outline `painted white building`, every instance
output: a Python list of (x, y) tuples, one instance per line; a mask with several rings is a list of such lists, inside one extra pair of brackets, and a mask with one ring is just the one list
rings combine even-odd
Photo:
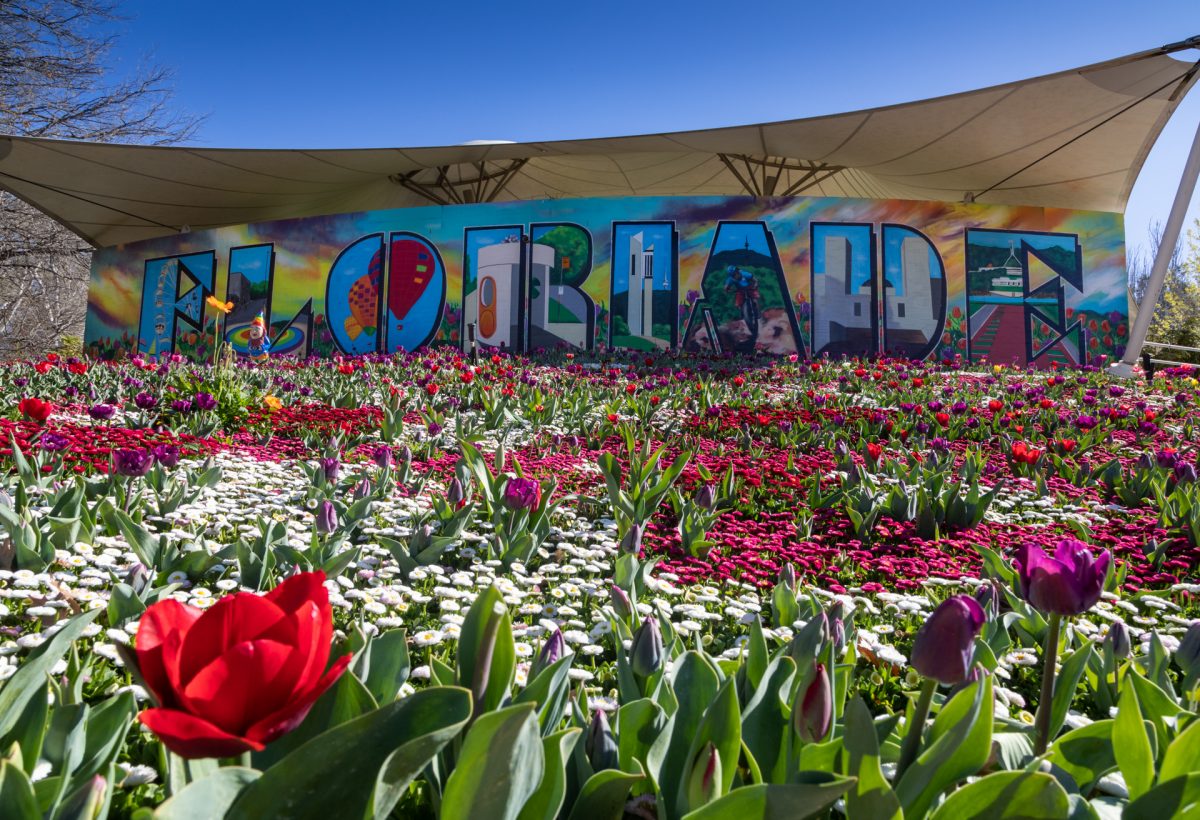
[[(477, 281), (475, 300), (478, 343), (497, 347), (503, 344), (511, 350), (516, 344), (514, 330), (521, 320), (520, 308), (521, 242), (503, 242), (480, 248), (476, 265)], [(554, 332), (559, 326), (549, 321), (551, 273), (555, 260), (554, 247), (537, 243), (529, 245), (531, 289), (529, 303), (528, 326), (535, 326)], [(582, 332), (574, 331), (573, 335), (583, 339)], [(468, 312), (468, 322), (472, 319)]]
[(852, 247), (849, 238), (838, 236), (826, 236), (824, 247), (824, 272), (814, 276), (814, 317), (813, 340), (814, 352), (819, 352), (831, 342), (841, 341), (843, 331), (850, 329), (871, 329), (870, 292), (863, 293), (851, 288), (852, 272)]
[[(901, 242), (901, 287), (894, 293), (889, 291), (886, 295), (886, 325), (889, 330), (912, 330), (921, 332), (927, 341), (937, 329), (938, 317), (935, 313), (930, 275), (929, 250), (927, 243), (918, 236), (907, 236)], [(885, 287), (891, 286), (885, 282)]]
[(630, 261), (628, 272), (627, 314), (630, 336), (649, 337), (653, 335), (653, 304), (654, 246), (643, 247), (644, 237), (643, 231), (631, 236), (629, 245)]

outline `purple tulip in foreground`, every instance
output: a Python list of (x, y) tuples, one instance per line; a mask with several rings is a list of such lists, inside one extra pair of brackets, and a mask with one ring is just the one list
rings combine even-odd
[(536, 479), (517, 477), (508, 479), (505, 485), (503, 493), (503, 500), (506, 506), (514, 510), (526, 509), (532, 512), (539, 506), (541, 499), (541, 485)]
[(144, 450), (136, 449), (120, 449), (113, 452), (112, 457), (115, 471), (122, 476), (131, 477), (137, 477), (144, 476), (149, 471), (153, 464), (153, 459), (150, 453)]
[(943, 601), (921, 627), (914, 640), (911, 664), (924, 677), (934, 679), (943, 684), (952, 685), (963, 682), (969, 673), (974, 650), (974, 641), (986, 620), (984, 610), (975, 599), (967, 595), (955, 595)]
[(1027, 544), (1019, 546), (1014, 562), (1019, 577), (1021, 594), (1029, 603), (1042, 612), (1069, 616), (1082, 614), (1092, 608), (1100, 599), (1112, 554), (1106, 550), (1095, 558), (1084, 544), (1074, 539), (1064, 539), (1056, 545), (1053, 556), (1049, 556), (1039, 547)]
[(327, 535), (337, 529), (339, 521), (336, 509), (330, 500), (325, 500), (321, 502), (315, 515), (315, 521), (318, 534)]

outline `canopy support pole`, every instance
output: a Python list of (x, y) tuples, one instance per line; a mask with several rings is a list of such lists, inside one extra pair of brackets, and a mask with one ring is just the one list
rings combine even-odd
[(1200, 123), (1197, 123), (1197, 131), (1181, 176), (1175, 199), (1158, 246), (1148, 283), (1134, 322), (1123, 358), (1108, 370), (1112, 375), (1128, 379), (1134, 375), (1133, 366), (1141, 354), (1152, 318), (1160, 298), (1171, 257), (1178, 242), (1185, 216), (1200, 173)]

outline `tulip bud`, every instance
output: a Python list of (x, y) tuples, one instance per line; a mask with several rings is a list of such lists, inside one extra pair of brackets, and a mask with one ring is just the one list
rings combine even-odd
[(1121, 660), (1128, 658), (1131, 653), (1131, 645), (1129, 633), (1125, 624), (1120, 621), (1116, 621), (1110, 628), (1105, 640), (1111, 647), (1115, 658)]
[(818, 663), (812, 667), (811, 676), (806, 685), (801, 687), (797, 704), (793, 706), (794, 729), (804, 743), (818, 742), (824, 739), (828, 733), (833, 719), (832, 693), (829, 678), (824, 664)]
[(461, 481), (456, 477), (454, 477), (447, 488), (446, 497), (447, 502), (453, 507), (458, 507), (465, 499), (465, 493)]
[(614, 736), (610, 729), (605, 712), (599, 709), (594, 712), (588, 735), (585, 741), (585, 752), (594, 771), (598, 772), (607, 769), (616, 769), (619, 765), (618, 747)]
[(716, 504), (716, 493), (712, 484), (706, 484), (696, 493), (695, 502), (699, 507), (709, 511), (713, 510)]
[(651, 615), (646, 617), (633, 635), (629, 652), (629, 658), (632, 670), (637, 677), (644, 679), (649, 677), (660, 668), (663, 662), (664, 650), (662, 634), (656, 617)]
[(66, 797), (60, 807), (61, 816), (91, 820), (100, 816), (105, 803), (105, 795), (108, 788), (107, 779), (97, 773), (84, 785)]
[(328, 483), (336, 483), (339, 477), (340, 471), (340, 461), (335, 457), (323, 458), (318, 460), (325, 479)]
[(994, 583), (985, 583), (978, 588), (974, 596), (976, 601), (984, 611), (986, 619), (993, 619), (999, 616), (999, 612), (1000, 594)]
[(636, 555), (640, 552), (642, 539), (644, 532), (644, 526), (639, 524), (633, 524), (620, 542), (620, 549), (621, 553)]
[(381, 445), (373, 451), (372, 456), (373, 462), (381, 469), (385, 470), (391, 467), (393, 462), (393, 456), (391, 448), (386, 445)]
[(920, 628), (914, 640), (911, 661), (913, 667), (922, 675), (948, 685), (960, 683), (967, 677), (974, 653), (974, 642), (985, 620), (985, 612), (975, 599), (966, 595), (956, 595), (943, 601)]
[(543, 644), (537, 657), (534, 661), (528, 675), (528, 680), (533, 680), (541, 671), (557, 662), (566, 654), (566, 646), (561, 629), (556, 629)]
[(125, 582), (139, 594), (154, 580), (154, 574), (145, 566), (139, 562), (135, 562), (125, 574)]
[(722, 767), (720, 757), (713, 743), (709, 741), (695, 758), (689, 778), (687, 790), (688, 798), (688, 810), (694, 810), (713, 801), (719, 794), (722, 776)]
[(364, 477), (360, 482), (357, 483), (353, 491), (352, 497), (356, 500), (361, 500), (370, 496), (373, 489), (370, 480)]
[(1189, 677), (1200, 676), (1200, 621), (1193, 621), (1181, 640), (1174, 654), (1175, 662), (1183, 673)]
[(846, 640), (846, 633), (844, 621), (839, 617), (831, 620), (831, 636), (834, 646), (836, 656), (840, 657), (845, 648)]
[(796, 579), (795, 568), (791, 562), (785, 562), (781, 568), (779, 573), (778, 582), (785, 585), (794, 592), (796, 588)]
[(610, 587), (610, 599), (615, 613), (623, 620), (629, 620), (633, 615), (633, 607), (631, 599), (624, 589), (614, 585)]
[(325, 499), (319, 506), (316, 513), (316, 526), (317, 532), (323, 535), (327, 535), (337, 529), (339, 521), (336, 509), (331, 501)]
[(411, 464), (413, 457), (412, 451), (408, 445), (404, 445), (401, 450), (399, 459), (402, 464), (406, 466)]

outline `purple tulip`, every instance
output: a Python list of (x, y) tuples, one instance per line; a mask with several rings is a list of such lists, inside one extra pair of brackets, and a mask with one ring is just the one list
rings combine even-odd
[(217, 401), (210, 393), (204, 392), (198, 392), (194, 398), (194, 402), (197, 409), (204, 411), (212, 410), (217, 407)]
[(178, 465), (180, 458), (180, 450), (178, 446), (167, 444), (162, 444), (153, 448), (152, 453), (156, 461), (164, 467), (170, 469)]
[(149, 452), (139, 449), (118, 449), (112, 453), (113, 465), (116, 472), (122, 476), (131, 477), (138, 477), (146, 475), (153, 463), (153, 458)]
[(566, 644), (560, 629), (556, 629), (543, 644), (529, 671), (529, 680), (533, 679), (542, 671), (558, 661), (567, 654)]
[(191, 412), (193, 408), (193, 401), (186, 399), (176, 399), (171, 402), (171, 409), (177, 413), (184, 414)]
[(465, 501), (465, 496), (464, 489), (460, 480), (455, 476), (449, 483), (446, 494), (446, 499), (449, 505), (456, 508)]
[(633, 616), (634, 611), (631, 599), (624, 589), (614, 585), (610, 587), (610, 598), (613, 609), (619, 618), (626, 621)]
[(536, 479), (518, 477), (509, 479), (506, 483), (503, 494), (503, 501), (505, 505), (514, 510), (524, 509), (533, 512), (541, 503), (541, 485)]
[(943, 601), (917, 632), (912, 651), (911, 665), (923, 676), (950, 685), (962, 683), (969, 673), (974, 650), (974, 641), (986, 619), (984, 610), (975, 599), (967, 595), (955, 595)]
[(1200, 621), (1193, 621), (1181, 640), (1175, 652), (1174, 657), (1176, 663), (1189, 679), (1200, 675)]
[(91, 418), (95, 420), (108, 420), (114, 415), (115, 409), (112, 405), (100, 403), (94, 405), (89, 408), (88, 413)]
[(663, 640), (658, 620), (651, 615), (646, 617), (633, 635), (629, 652), (629, 658), (632, 670), (637, 677), (645, 679), (651, 675), (662, 665), (664, 652)]
[(1095, 558), (1084, 544), (1074, 539), (1064, 539), (1056, 545), (1053, 557), (1049, 556), (1039, 547), (1027, 544), (1019, 546), (1014, 562), (1018, 572), (1021, 594), (1028, 602), (1040, 611), (1068, 616), (1082, 614), (1095, 605), (1100, 599), (1112, 554), (1107, 549)]
[(385, 470), (391, 467), (393, 462), (393, 456), (391, 448), (386, 445), (381, 445), (372, 451), (372, 460), (379, 468)]
[(633, 524), (622, 539), (619, 546), (621, 553), (636, 555), (640, 553), (641, 545), (644, 533), (644, 526), (639, 524)]
[(57, 452), (66, 449), (70, 444), (70, 439), (60, 434), (52, 432), (46, 432), (39, 438), (39, 443), (41, 450), (48, 452)]
[(146, 392), (139, 392), (135, 397), (134, 402), (137, 407), (147, 411), (153, 409), (158, 403), (157, 399), (152, 395)]
[(819, 742), (827, 736), (833, 717), (832, 693), (828, 674), (825, 665), (818, 663), (813, 666), (813, 676), (800, 693), (799, 702), (793, 710), (794, 727), (801, 740), (807, 743)]
[(328, 500), (323, 500), (319, 506), (315, 514), (316, 524), (316, 528), (319, 534), (327, 535), (337, 529), (338, 525), (338, 516), (335, 508), (332, 502)]
[(1122, 660), (1130, 656), (1132, 648), (1128, 629), (1123, 622), (1118, 621), (1112, 624), (1106, 637), (1106, 642), (1111, 645), (1114, 656), (1117, 660)]
[(336, 483), (340, 473), (340, 462), (338, 458), (334, 457), (324, 457), (319, 459), (319, 464), (323, 472), (326, 481), (332, 483)]
[(370, 480), (366, 478), (362, 478), (355, 486), (353, 490), (352, 496), (356, 501), (361, 500), (370, 496), (373, 490)]
[(597, 709), (593, 714), (593, 718), (585, 742), (585, 752), (594, 771), (601, 771), (607, 769), (616, 769), (619, 765), (619, 754), (616, 740), (609, 726), (604, 710)]
[(705, 510), (712, 511), (716, 504), (716, 497), (715, 488), (710, 484), (705, 484), (697, 493), (695, 499), (695, 504)]

